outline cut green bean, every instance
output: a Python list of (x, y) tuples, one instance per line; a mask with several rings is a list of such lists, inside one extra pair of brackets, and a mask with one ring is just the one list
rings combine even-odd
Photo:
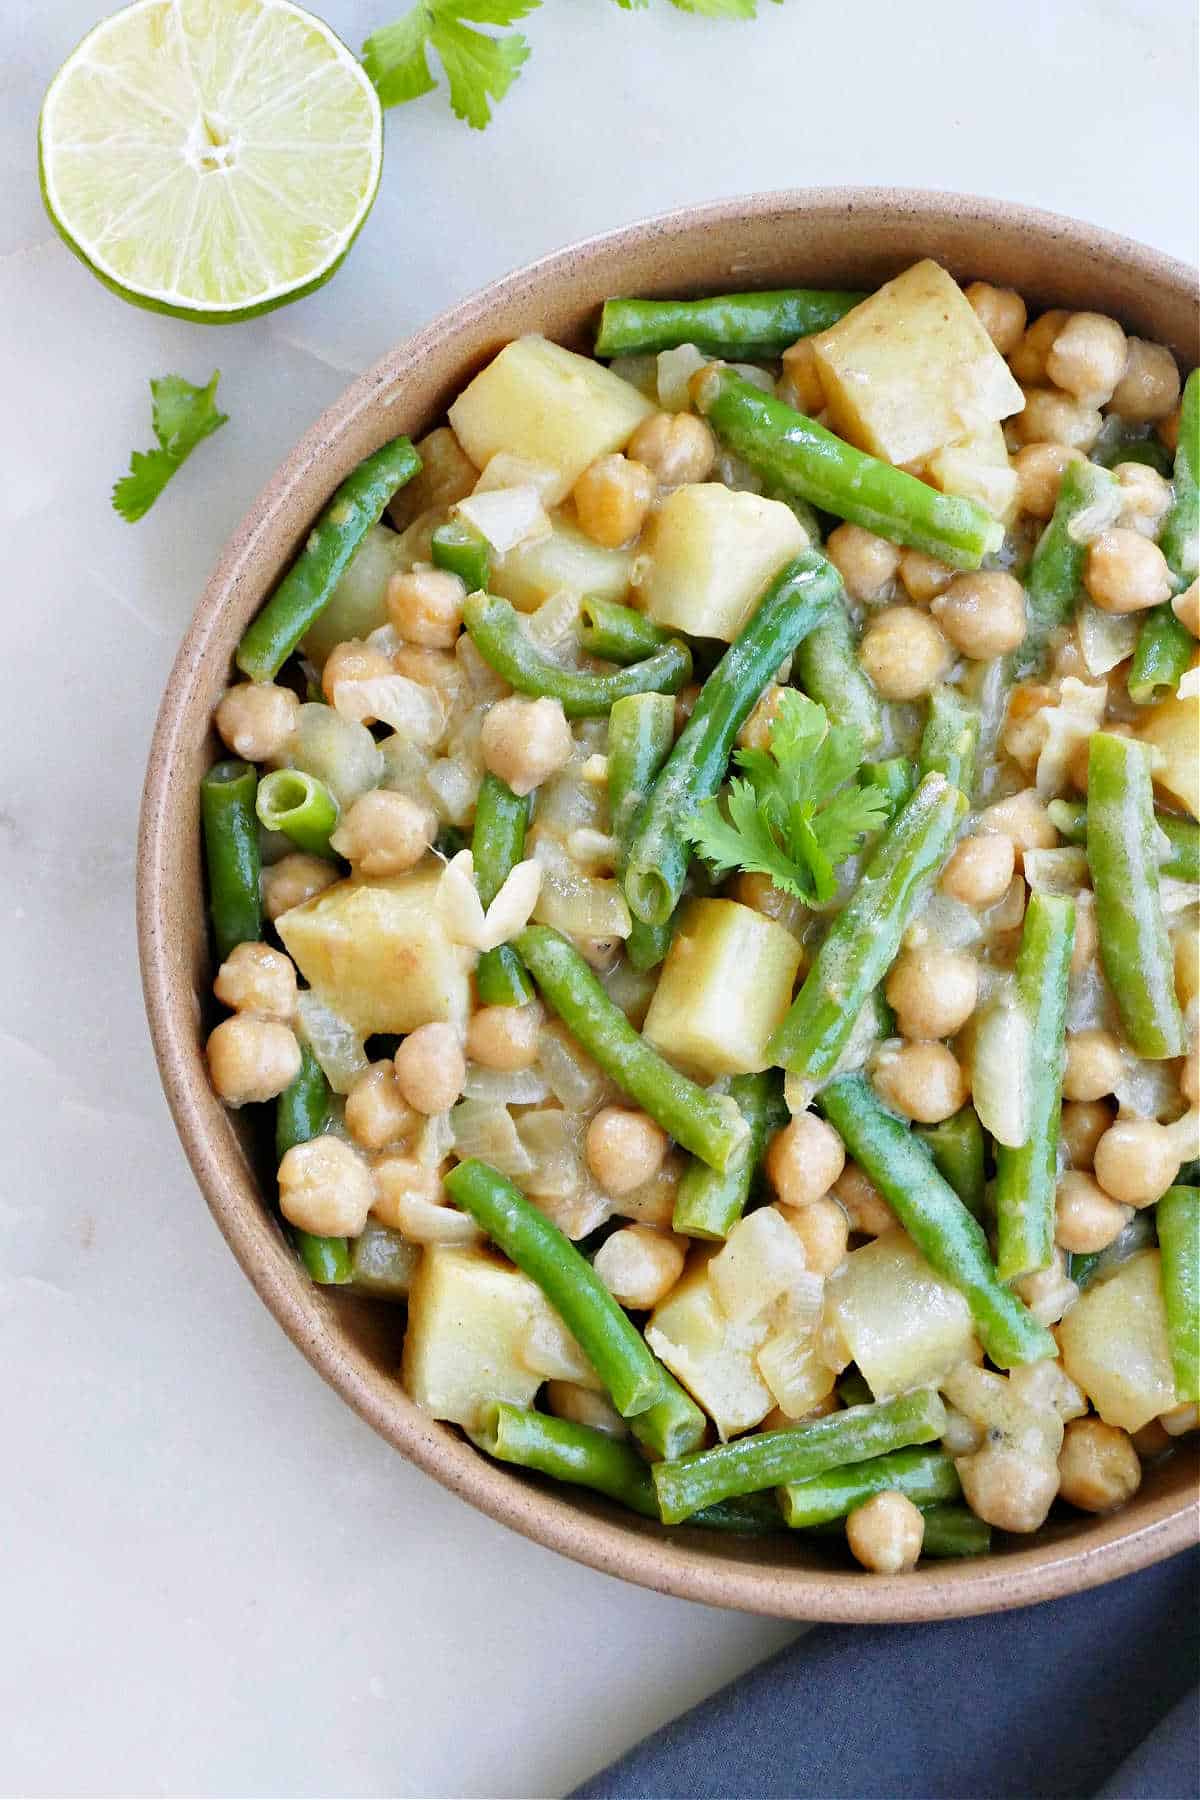
[[(1159, 872), (1187, 882), (1200, 882), (1200, 823), (1156, 809), (1155, 822), (1168, 841), (1169, 853), (1159, 865)], [(1085, 803), (1055, 799), (1048, 803), (1047, 812), (1059, 835), (1070, 844), (1085, 846), (1087, 841), (1087, 809)]]
[(721, 440), (771, 484), (798, 494), (823, 510), (895, 542), (913, 547), (959, 568), (974, 568), (1003, 542), (1003, 527), (975, 501), (941, 493), (909, 474), (859, 450), (727, 368), (716, 366), (698, 384), (698, 405)]
[(694, 300), (618, 298), (605, 301), (594, 353), (602, 358), (661, 351), (690, 343), (708, 354), (747, 358), (776, 355), (801, 337), (829, 328), (867, 296), (857, 292), (799, 289), (713, 296)]
[(330, 601), (334, 589), (359, 548), (369, 528), (378, 523), (390, 498), (420, 471), (421, 460), (407, 437), (399, 437), (380, 448), (357, 466), (337, 490), (308, 534), (301, 552), (268, 601), (244, 633), (236, 655), (237, 666), (255, 682), (271, 680)]
[(1200, 1188), (1176, 1185), (1170, 1189), (1157, 1204), (1157, 1228), (1161, 1257), (1162, 1281), (1168, 1336), (1178, 1402), (1200, 1402)]
[(1164, 477), (1170, 477), (1172, 460), (1170, 453), (1158, 438), (1154, 436), (1130, 439), (1118, 433), (1107, 443), (1098, 440), (1089, 453), (1090, 459), (1106, 469), (1112, 469), (1121, 464), (1132, 463), (1150, 467)]
[(256, 808), (259, 821), (266, 829), (283, 832), (302, 850), (315, 855), (335, 859), (335, 854), (330, 848), (329, 839), (338, 821), (338, 806), (331, 793), (316, 777), (297, 769), (277, 769), (263, 776), (257, 789)]
[(536, 1471), (561, 1482), (583, 1486), (601, 1493), (645, 1517), (659, 1518), (654, 1486), (647, 1463), (632, 1446), (591, 1427), (502, 1403), (494, 1403), (486, 1407), (474, 1438), (489, 1455), (500, 1461)]
[(655, 1464), (652, 1473), (663, 1521), (676, 1524), (701, 1509), (726, 1499), (800, 1482), (847, 1464), (859, 1463), (891, 1451), (929, 1442), (941, 1436), (946, 1424), (945, 1408), (934, 1389), (920, 1389), (881, 1403), (837, 1412), (806, 1424), (746, 1437), (678, 1459)]
[(931, 772), (940, 773), (970, 800), (974, 787), (976, 754), (980, 731), (980, 714), (953, 688), (942, 684), (930, 694), (926, 721), (919, 748), (918, 773), (921, 778)]
[[(330, 1090), (326, 1078), (309, 1045), (301, 1042), (301, 1070), (276, 1101), (275, 1148), (277, 1165), (291, 1148), (320, 1135), (327, 1127), (330, 1115)], [(312, 1280), (320, 1285), (346, 1285), (353, 1277), (347, 1240), (343, 1237), (317, 1236), (287, 1223), (285, 1229), (299, 1258)]]
[(710, 1093), (677, 1071), (637, 1033), (607, 995), (596, 976), (573, 946), (562, 935), (546, 926), (529, 926), (514, 939), (514, 946), (546, 1001), (594, 1061), (682, 1146), (718, 1172), (725, 1172), (749, 1135), (749, 1129), (731, 1098)]
[(905, 757), (894, 757), (887, 759), (863, 764), (858, 771), (858, 781), (861, 786), (880, 789), (887, 795), (889, 806), (888, 824), (893, 819), (910, 797), (916, 786), (917, 774), (914, 764)]
[[(607, 752), (610, 825), (622, 849), (617, 873), (623, 874), (636, 816), (669, 753), (674, 739), (674, 702), (668, 695), (642, 694), (617, 701), (610, 712)], [(625, 947), (630, 963), (641, 972), (655, 967), (664, 960), (673, 934), (673, 919), (652, 925), (635, 918)]]
[(716, 794), (725, 774), (735, 736), (777, 668), (813, 630), (842, 590), (840, 574), (819, 552), (805, 551), (782, 569), (765, 592), (757, 608), (706, 681), (689, 718), (638, 815), (628, 856), (624, 885), (631, 913), (648, 924), (663, 924), (670, 918), (682, 893), (691, 853), (683, 831), (705, 800)]
[(984, 1131), (974, 1108), (969, 1102), (958, 1113), (936, 1125), (918, 1128), (916, 1134), (930, 1151), (936, 1169), (949, 1184), (967, 1209), (977, 1220), (983, 1217), (986, 1180)]
[(464, 624), (483, 659), (521, 694), (560, 700), (569, 718), (605, 715), (617, 699), (641, 692), (677, 693), (691, 676), (692, 655), (680, 639), (671, 639), (651, 656), (610, 673), (598, 674), (563, 667), (543, 654), (528, 636), (515, 609), (505, 600), (482, 592), (468, 596), (464, 609)]
[(693, 1162), (684, 1174), (677, 1191), (672, 1226), (675, 1232), (700, 1239), (723, 1240), (744, 1212), (755, 1171), (761, 1161), (769, 1135), (787, 1122), (788, 1115), (777, 1074), (772, 1072), (735, 1076), (728, 1081), (728, 1091), (749, 1127), (749, 1137), (724, 1174), (718, 1174), (702, 1162)]
[[(522, 859), (526, 831), (532, 807), (531, 796), (518, 796), (497, 776), (488, 771), (483, 777), (478, 794), (472, 840), (472, 851), (475, 880), (483, 907), (489, 907), (513, 867)], [(481, 953), (476, 969), (476, 990), (483, 1005), (523, 1005), (533, 999), (533, 988), (513, 949), (507, 944)]]
[(1068, 897), (1034, 892), (1029, 897), (1015, 970), (1018, 1003), (1031, 1027), (1024, 1084), (1029, 1095), (1028, 1136), (1018, 1148), (997, 1143), (994, 1199), (998, 1230), (997, 1273), (1005, 1282), (1047, 1268), (1053, 1260), (1058, 1149), (1065, 1056), (1065, 1026), (1068, 980), (1075, 927), (1075, 901)]
[(490, 556), (487, 540), (456, 518), (436, 527), (431, 535), (431, 560), (435, 567), (459, 577), (464, 583), (469, 593), (487, 589), (490, 575)]
[(837, 1066), (864, 1005), (896, 958), (903, 934), (948, 856), (967, 803), (960, 791), (936, 772), (926, 776), (887, 831), (879, 839), (852, 895), (829, 929), (797, 997), (767, 1049), (773, 1061), (815, 1085), (826, 1078)]
[[(687, 1529), (700, 1528), (753, 1535), (782, 1531), (785, 1527), (775, 1496), (767, 1490), (722, 1501), (689, 1516), (683, 1523)], [(654, 1511), (658, 1517), (657, 1499)]]
[(1155, 704), (1167, 698), (1177, 690), (1180, 680), (1189, 667), (1196, 649), (1196, 640), (1177, 617), (1167, 602), (1148, 612), (1140, 628), (1127, 682), (1128, 697), (1137, 705)]
[(1159, 546), (1181, 591), (1200, 573), (1200, 369), (1193, 369), (1184, 385), (1177, 445), (1172, 476), (1174, 499), (1159, 538)]
[(967, 1298), (983, 1348), (998, 1368), (1007, 1369), (1058, 1354), (1054, 1339), (1011, 1291), (1000, 1283), (990, 1257), (983, 1229), (932, 1165), (929, 1156), (904, 1122), (886, 1109), (862, 1074), (849, 1074), (836, 1079), (820, 1094), (819, 1107), (842, 1137), (849, 1153), (884, 1196), (930, 1266)]
[(796, 648), (793, 676), (797, 685), (824, 708), (832, 724), (856, 728), (866, 751), (877, 745), (883, 733), (882, 710), (877, 691), (858, 661), (855, 635), (845, 603), (831, 605), (825, 618)]
[(257, 776), (253, 765), (238, 761), (223, 761), (211, 767), (201, 781), (200, 800), (209, 893), (209, 907), (218, 960), (223, 962), (239, 942), (260, 940), (262, 933), (259, 830), (255, 807)]
[(788, 1484), (781, 1489), (780, 1504), (785, 1523), (791, 1528), (808, 1528), (841, 1518), (879, 1492), (897, 1491), (918, 1505), (959, 1498), (962, 1489), (952, 1459), (939, 1449), (912, 1448), (897, 1450), (878, 1458), (832, 1469), (801, 1482)]
[(1074, 535), (1080, 515), (1102, 506), (1116, 491), (1115, 477), (1092, 462), (1080, 460), (1066, 464), (1053, 516), (1041, 535), (1024, 578), (1026, 593), (1026, 634), (1022, 645), (1013, 653), (1012, 666), (1015, 674), (1023, 677), (1037, 668), (1051, 631), (1070, 622), (1081, 587), (1088, 540)]
[(1088, 772), (1087, 852), (1095, 898), (1101, 960), (1120, 1013), (1126, 1038), (1139, 1056), (1163, 1060), (1183, 1054), (1183, 1025), (1175, 989), (1173, 955), (1160, 898), (1156, 827), (1147, 748), (1130, 739), (1099, 731), (1090, 740)]
[(616, 602), (588, 596), (580, 604), (579, 638), (583, 649), (591, 655), (623, 665), (627, 665), (650, 657), (670, 641), (670, 634), (639, 611)]
[(968, 1507), (950, 1504), (923, 1508), (924, 1532), (921, 1555), (933, 1558), (950, 1558), (983, 1555), (991, 1550), (992, 1528)]

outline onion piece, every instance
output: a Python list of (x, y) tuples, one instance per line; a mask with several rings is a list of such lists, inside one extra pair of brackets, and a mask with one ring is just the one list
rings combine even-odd
[(485, 930), (485, 914), (474, 880), (472, 851), (465, 847), (447, 863), (438, 885), (435, 906), (447, 936), (453, 942), (478, 950)]
[(970, 1065), (972, 1098), (981, 1122), (1001, 1144), (1011, 1147), (1023, 1146), (1029, 1133), (1031, 1101), (1028, 1079), (1032, 1052), (1032, 1026), (1010, 980), (1005, 979), (980, 1014), (971, 1033)]
[(1069, 769), (1075, 752), (1102, 727), (1108, 700), (1107, 685), (1090, 686), (1067, 676), (1061, 683), (1059, 702), (1056, 706), (1043, 708), (1037, 716), (1043, 727), (1044, 735), (1037, 763), (1036, 784), (1039, 795), (1063, 793), (1070, 785)]
[(394, 674), (336, 682), (333, 691), (334, 708), (341, 717), (362, 723), (378, 719), (418, 744), (433, 747), (442, 735), (446, 718), (446, 708), (441, 698), (430, 688), (403, 675)]
[(472, 491), (474, 495), (529, 486), (534, 487), (544, 505), (550, 503), (550, 498), (561, 486), (562, 477), (559, 470), (511, 451), (497, 451), (487, 462)]
[(299, 769), (322, 781), (332, 794), (343, 812), (360, 796), (378, 785), (384, 773), (384, 760), (371, 734), (364, 725), (344, 717), (331, 707), (318, 703), (305, 703), (299, 708), (295, 728), (287, 745), (285, 766)]
[(504, 1105), (537, 1105), (550, 1097), (550, 1088), (544, 1074), (537, 1066), (515, 1071), (494, 1070), (469, 1062), (463, 1092), (464, 1098)]
[(567, 1111), (591, 1112), (616, 1097), (617, 1089), (559, 1021), (551, 1020), (544, 1025), (539, 1040), (539, 1065), (555, 1097)]
[(620, 885), (615, 880), (592, 877), (571, 860), (557, 840), (546, 834), (539, 834), (533, 852), (542, 869), (541, 887), (533, 915), (535, 919), (568, 935), (592, 939), (626, 939), (632, 928), (632, 920)]
[(542, 884), (542, 867), (535, 859), (529, 858), (514, 865), (486, 912), (482, 938), (478, 946), (483, 951), (494, 949), (507, 942), (527, 925), (536, 907)]
[(504, 555), (515, 547), (550, 535), (552, 529), (538, 487), (532, 483), (475, 493), (451, 509), (484, 538), (498, 555)]
[(658, 404), (663, 411), (674, 413), (685, 411), (690, 407), (689, 384), (693, 375), (709, 361), (694, 344), (688, 343), (659, 353), (656, 360), (656, 385)]
[(1077, 846), (1068, 846), (1055, 849), (1027, 850), (1024, 855), (1024, 874), (1029, 887), (1034, 891), (1058, 895), (1073, 895), (1089, 885), (1090, 873), (1086, 850)]
[(297, 998), (297, 1012), (301, 1034), (307, 1042), (335, 1094), (347, 1094), (357, 1079), (369, 1066), (362, 1038), (349, 1023), (320, 1000), (312, 990), (302, 990)]
[(430, 765), (425, 778), (425, 787), (433, 799), (435, 809), (442, 822), (461, 827), (468, 823), (476, 805), (481, 779), (479, 772), (457, 760), (440, 757)]
[(454, 1152), (461, 1161), (477, 1156), (502, 1174), (514, 1179), (528, 1175), (533, 1165), (532, 1159), (520, 1141), (513, 1121), (505, 1106), (463, 1098), (451, 1111), (450, 1120), (454, 1135)]
[(1134, 652), (1142, 620), (1137, 613), (1118, 615), (1105, 612), (1090, 602), (1085, 602), (1078, 608), (1076, 624), (1082, 658), (1089, 674), (1093, 676), (1105, 675)]
[(533, 1311), (527, 1333), (520, 1349), (521, 1359), (530, 1370), (549, 1380), (567, 1380), (594, 1392), (603, 1391), (603, 1385), (576, 1340), (559, 1317), (548, 1305)]

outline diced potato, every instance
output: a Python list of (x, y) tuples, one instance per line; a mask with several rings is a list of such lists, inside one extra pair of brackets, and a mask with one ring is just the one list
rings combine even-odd
[(1066, 1314), (1058, 1331), (1066, 1374), (1080, 1386), (1104, 1421), (1132, 1433), (1177, 1403), (1162, 1292), (1160, 1252), (1148, 1248), (1119, 1265), (1115, 1273), (1092, 1284)]
[(730, 643), (753, 612), (773, 575), (808, 543), (808, 535), (789, 506), (714, 482), (683, 485), (670, 494), (649, 521), (643, 535), (643, 556), (639, 558), (638, 589), (644, 611), (660, 625)]
[(547, 502), (563, 501), (584, 469), (598, 457), (622, 449), (637, 427), (654, 409), (641, 393), (600, 364), (534, 334), (509, 343), (467, 387), (449, 409), (450, 422), (468, 456), (481, 470), (497, 452), (506, 451), (557, 470), (558, 481)]
[(421, 514), (450, 506), (471, 492), (479, 478), (479, 471), (464, 451), (453, 430), (440, 426), (418, 441), (415, 447), (422, 460), (421, 471), (389, 501), (388, 516), (398, 531), (403, 532)]
[(319, 671), (335, 646), (350, 639), (362, 639), (389, 622), (385, 593), (391, 576), (411, 566), (401, 538), (393, 531), (378, 525), (369, 527), (356, 554), (334, 588), (331, 598), (301, 642), (304, 653)]
[(836, 1381), (836, 1373), (819, 1356), (814, 1335), (787, 1329), (772, 1334), (757, 1352), (757, 1366), (772, 1393), (778, 1407), (790, 1419), (801, 1419), (832, 1392)]
[(596, 544), (560, 513), (551, 516), (551, 530), (548, 536), (522, 543), (494, 562), (489, 585), (491, 591), (505, 598), (522, 612), (534, 612), (544, 601), (563, 590), (600, 599), (623, 601), (628, 593), (634, 553), (628, 549), (609, 549)]
[(470, 1010), (469, 972), (474, 959), (471, 952), (449, 940), (443, 928), (435, 900), (442, 867), (438, 865), (375, 881), (345, 880), (282, 915), (275, 924), (285, 947), (318, 997), (366, 1037), (375, 1033), (406, 1033), (429, 1021), (464, 1021)]
[(892, 1230), (852, 1253), (827, 1283), (827, 1309), (876, 1399), (888, 1398), (912, 1387), (935, 1383), (951, 1369), (972, 1356), (974, 1337), (971, 1315), (965, 1297), (935, 1274), (906, 1233)]
[(727, 1319), (741, 1325), (763, 1313), (805, 1270), (805, 1256), (801, 1241), (774, 1206), (764, 1206), (734, 1224), (724, 1244), (709, 1265), (709, 1278), (718, 1302)]
[(1139, 738), (1159, 751), (1162, 761), (1154, 770), (1154, 785), (1171, 801), (1183, 806), (1196, 818), (1200, 818), (1200, 756), (1196, 753), (1200, 738), (1200, 695), (1182, 699), (1174, 696), (1142, 713), (1135, 731)]
[(856, 445), (895, 464), (908, 464), (1022, 409), (1023, 394), (956, 282), (938, 265), (927, 258), (876, 291), (831, 328), (811, 339), (816, 364), (834, 427)]
[(1055, 1461), (1063, 1443), (1064, 1417), (1047, 1392), (1041, 1393), (998, 1373), (965, 1361), (943, 1376), (940, 1384), (945, 1397), (957, 1410), (987, 1433), (992, 1442), (999, 1442), (1035, 1462)]
[(761, 1422), (775, 1403), (772, 1394), (759, 1373), (754, 1358), (769, 1332), (765, 1321), (737, 1326), (723, 1316), (708, 1279), (707, 1255), (694, 1253), (683, 1276), (651, 1316), (645, 1332), (647, 1343), (712, 1418), (723, 1441)]
[(523, 1363), (543, 1379), (565, 1380), (590, 1391), (603, 1391), (603, 1385), (573, 1335), (539, 1292), (540, 1304), (531, 1315), (521, 1352)]
[(522, 1407), (530, 1407), (544, 1378), (522, 1358), (531, 1320), (545, 1304), (539, 1288), (525, 1275), (502, 1264), (485, 1250), (427, 1247), (410, 1287), (401, 1379), (408, 1394), (432, 1416), (474, 1429), (487, 1402), (499, 1401)]
[(760, 1071), (768, 1067), (767, 1044), (788, 1009), (802, 953), (795, 937), (783, 926), (737, 901), (702, 899), (689, 902), (669, 952), (644, 1024), (644, 1035), (656, 1047), (708, 1077)]
[(933, 452), (925, 466), (925, 473), (942, 492), (975, 500), (1005, 524), (1011, 523), (1018, 509), (1018, 476), (1011, 466), (1002, 428), (997, 422), (988, 422), (964, 437)]

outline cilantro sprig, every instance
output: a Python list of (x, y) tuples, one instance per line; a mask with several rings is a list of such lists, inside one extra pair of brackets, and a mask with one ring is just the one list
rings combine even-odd
[(143, 518), (178, 469), (199, 443), (226, 423), (228, 416), (217, 409), (215, 398), (220, 372), (216, 370), (205, 387), (196, 386), (175, 373), (149, 381), (152, 395), (152, 422), (158, 448), (131, 453), (130, 472), (115, 483), (112, 494), (112, 506), (129, 524)]
[(729, 782), (726, 817), (716, 799), (708, 799), (685, 828), (686, 836), (718, 874), (738, 869), (767, 875), (777, 888), (808, 903), (827, 904), (837, 893), (836, 867), (860, 848), (866, 836), (886, 823), (890, 803), (882, 790), (850, 784), (863, 756), (863, 737), (853, 726), (831, 726), (824, 708), (792, 688), (783, 690), (771, 725), (768, 750), (739, 749), (733, 758), (746, 775)]

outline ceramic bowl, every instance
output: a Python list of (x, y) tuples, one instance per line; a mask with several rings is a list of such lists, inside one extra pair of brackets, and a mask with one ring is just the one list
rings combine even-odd
[(1011, 1540), (990, 1559), (928, 1565), (896, 1578), (857, 1573), (834, 1554), (784, 1533), (756, 1540), (654, 1526), (580, 1490), (557, 1488), (490, 1462), (456, 1431), (430, 1419), (406, 1397), (397, 1376), (403, 1317), (394, 1309), (311, 1284), (283, 1241), (262, 1187), (270, 1175), (245, 1124), (223, 1108), (209, 1087), (202, 1050), (212, 974), (201, 876), (198, 784), (215, 750), (209, 722), (243, 630), (277, 581), (331, 490), (361, 458), (401, 431), (416, 436), (437, 422), (468, 378), (507, 340), (531, 330), (586, 350), (600, 300), (611, 294), (667, 295), (791, 285), (872, 288), (921, 257), (935, 257), (958, 277), (1014, 286), (1035, 306), (1058, 305), (1113, 314), (1132, 332), (1171, 345), (1185, 370), (1198, 362), (1194, 273), (1159, 253), (1075, 221), (984, 199), (892, 190), (825, 189), (779, 193), (688, 209), (592, 239), (511, 274), (437, 318), (362, 374), (309, 430), (250, 509), (222, 555), (181, 646), (159, 713), (144, 792), (138, 864), (138, 925), (146, 1005), (165, 1092), (195, 1177), (236, 1258), (283, 1330), (348, 1404), (405, 1456), (448, 1489), (528, 1537), (612, 1575), (704, 1603), (799, 1619), (907, 1621), (976, 1613), (1034, 1602), (1110, 1580), (1180, 1550), (1196, 1536), (1195, 1456), (1182, 1453), (1148, 1472), (1135, 1501), (1114, 1516), (1058, 1518), (1029, 1541)]

